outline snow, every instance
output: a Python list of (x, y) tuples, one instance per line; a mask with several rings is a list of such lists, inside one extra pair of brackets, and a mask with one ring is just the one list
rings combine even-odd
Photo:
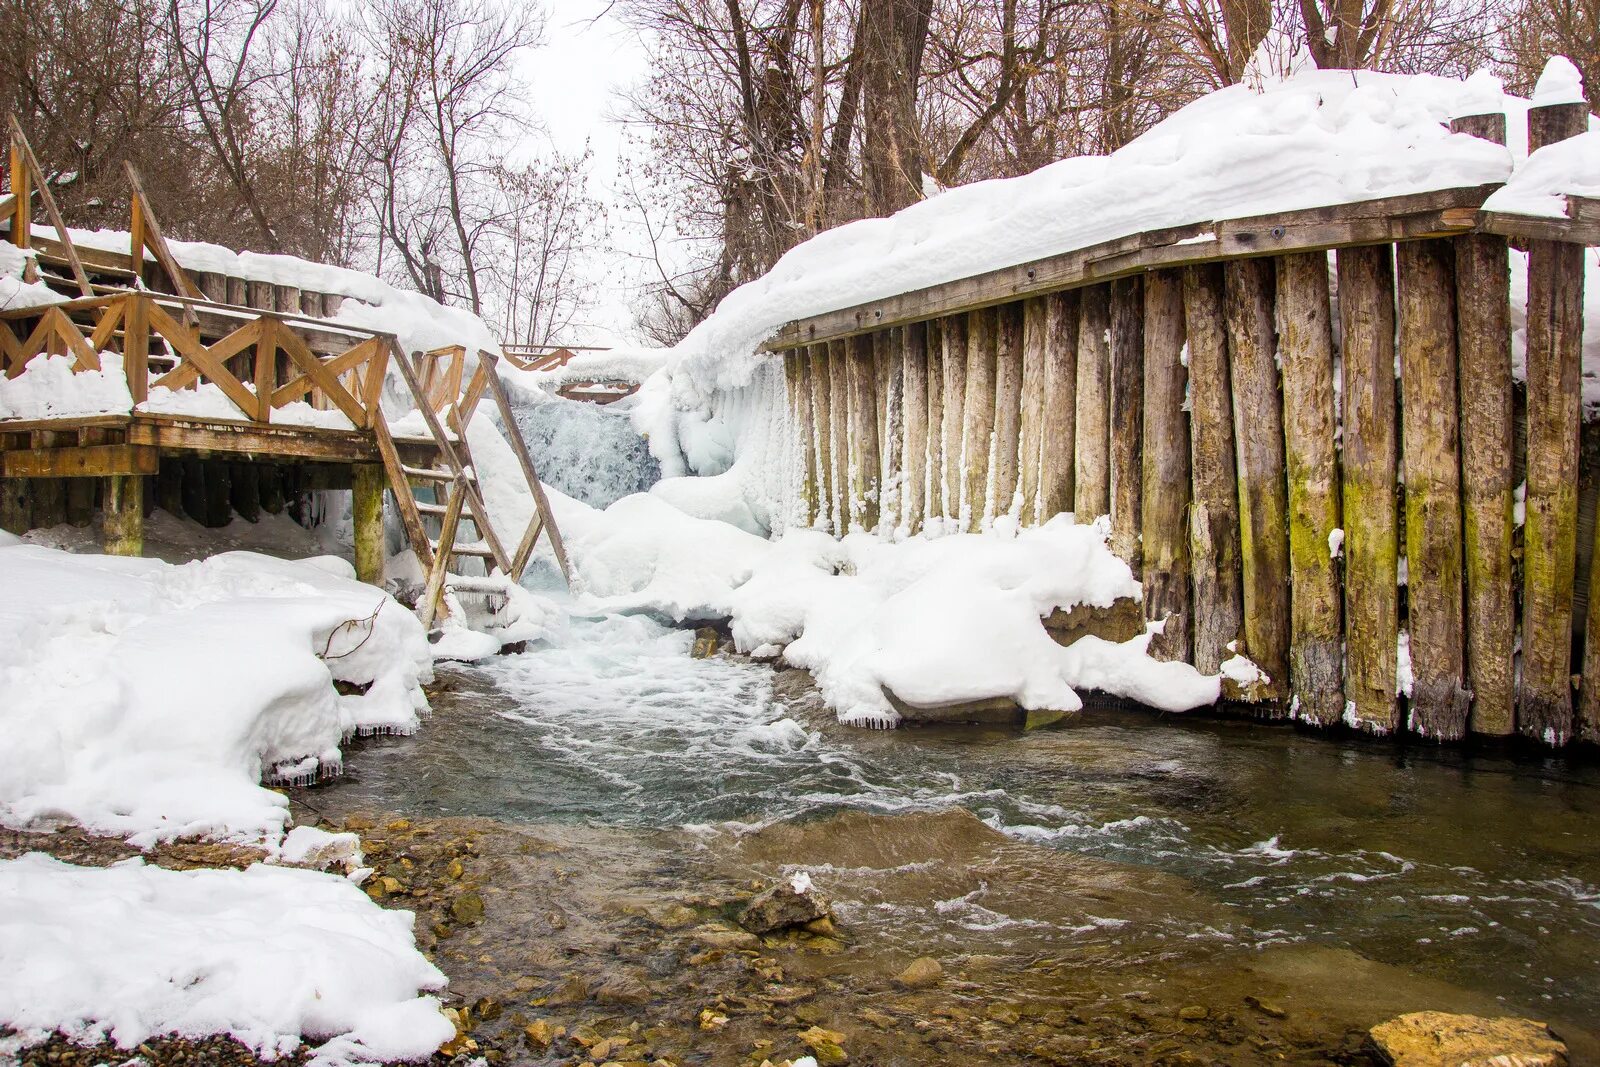
[[(250, 418), (214, 383), (200, 382), (193, 388), (175, 390), (162, 386), (150, 386), (147, 399), (136, 407), (139, 412), (179, 415), (203, 419), (244, 421)], [(319, 410), (302, 399), (272, 408), (269, 421), (273, 424), (344, 430), (354, 430), (354, 425), (344, 413), (336, 408)], [(252, 383), (243, 383), (245, 389), (254, 397), (255, 391)]]
[[(412, 732), (427, 705), (420, 683), (432, 677), (428, 644), (418, 620), (383, 592), (336, 574), (320, 561), (298, 563), (236, 551), (178, 566), (155, 560), (72, 554), (26, 544), (0, 549), (0, 725), (8, 756), (0, 765), (0, 823), (15, 826), (73, 820), (93, 832), (126, 836), (138, 845), (192, 835), (275, 842), (287, 826), (287, 800), (259, 783), (276, 772), (299, 778), (339, 768), (341, 739), (356, 733)], [(343, 696), (335, 691), (335, 679), (366, 689)]]
[(1484, 211), (1540, 217), (1567, 219), (1566, 196), (1600, 197), (1600, 130), (1591, 130), (1583, 134), (1548, 145), (1531, 154), (1506, 185), (1490, 196), (1483, 206)]
[(1536, 83), (1532, 101), (1533, 106), (1546, 106), (1579, 103), (1585, 103), (1581, 73), (1569, 57), (1557, 55), (1550, 58)]
[(0, 419), (32, 419), (63, 418), (127, 412), (133, 407), (121, 355), (109, 352), (100, 354), (101, 370), (74, 373), (77, 356), (40, 354), (30, 361), (20, 375), (11, 379), (0, 377)]
[(381, 909), (344, 878), (258, 863), (244, 870), (168, 871), (134, 859), (106, 868), (82, 868), (36, 853), (0, 864), (0, 1016), (18, 1035), (0, 1040), (0, 1057), (43, 1040), (56, 1030), (81, 1043), (110, 1039), (125, 1050), (168, 1032), (193, 1037), (226, 1032), (267, 1059), (291, 1054), (302, 1045), (301, 1035), (324, 1043), (310, 1050), (310, 1062), (325, 1067), (398, 1059), (424, 1059), (455, 1033), (434, 998), (417, 992), (442, 989), (445, 976), (414, 948), (411, 912)]

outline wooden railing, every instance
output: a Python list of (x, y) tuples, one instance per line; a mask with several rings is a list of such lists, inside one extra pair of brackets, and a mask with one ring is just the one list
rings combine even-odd
[(502, 350), (508, 362), (520, 370), (547, 371), (563, 367), (579, 352), (608, 350), (603, 346), (563, 346), (512, 344), (502, 344)]
[[(330, 327), (322, 322), (312, 327), (292, 316), (260, 314), (209, 302), (139, 293), (126, 293), (73, 300), (49, 306), (0, 312), (0, 366), (8, 379), (16, 379), (39, 354), (74, 355), (73, 372), (101, 371), (100, 353), (114, 350), (123, 356), (129, 391), (135, 406), (147, 400), (151, 386), (182, 390), (206, 381), (216, 386), (246, 421), (270, 424), (273, 410), (304, 398), (317, 408), (340, 410), (357, 429), (370, 429), (380, 417), (379, 398), (389, 359), (397, 349), (393, 336)], [(185, 325), (179, 317), (194, 317), (196, 326)]]

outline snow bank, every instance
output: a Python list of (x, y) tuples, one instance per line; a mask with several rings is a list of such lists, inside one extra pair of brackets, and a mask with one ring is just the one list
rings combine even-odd
[(1541, 217), (1567, 218), (1566, 196), (1600, 197), (1600, 131), (1591, 130), (1585, 134), (1546, 146), (1531, 154), (1505, 186), (1490, 196), (1483, 206), (1485, 211)]
[(62, 418), (130, 412), (133, 400), (128, 389), (122, 356), (109, 352), (100, 354), (101, 370), (75, 373), (76, 356), (39, 354), (30, 361), (20, 375), (11, 379), (0, 377), (0, 419), (33, 419)]
[(411, 912), (381, 909), (345, 878), (259, 864), (243, 870), (169, 871), (135, 859), (107, 868), (79, 868), (37, 853), (0, 865), (0, 1020), (19, 1032), (0, 1041), (0, 1054), (15, 1052), (59, 1030), (72, 1040), (93, 1044), (108, 1038), (125, 1050), (166, 1033), (196, 1038), (226, 1032), (267, 1059), (291, 1054), (301, 1046), (301, 1035), (325, 1043), (311, 1050), (310, 1062), (325, 1067), (378, 1061), (425, 1059), (455, 1033), (434, 999), (417, 992), (442, 989), (446, 978), (414, 948)]
[(77, 555), (22, 544), (0, 550), (0, 733), (8, 740), (0, 766), (0, 823), (14, 825), (70, 819), (96, 832), (123, 835), (140, 845), (186, 835), (276, 840), (288, 820), (287, 800), (259, 784), (264, 776), (301, 780), (340, 766), (340, 740), (354, 733), (413, 732), (426, 702), (419, 683), (432, 675), (425, 633), (413, 615), (380, 591), (352, 580), (344, 561), (288, 561), (237, 551), (177, 567), (157, 560)]

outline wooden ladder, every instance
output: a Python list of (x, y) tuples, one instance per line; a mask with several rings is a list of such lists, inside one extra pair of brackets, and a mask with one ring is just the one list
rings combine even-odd
[[(434, 442), (438, 459), (434, 467), (420, 468), (403, 465), (384, 418), (375, 419), (375, 432), (395, 501), (409, 542), (428, 574), (416, 611), (426, 627), (448, 612), (447, 592), (493, 593), (521, 580), (541, 532), (545, 533), (569, 588), (572, 580), (568, 558), (548, 500), (496, 369), (499, 356), (480, 350), (476, 370), (465, 381), (465, 348), (453, 346), (415, 355), (416, 365), (394, 346), (393, 358)], [(508, 555), (494, 528), (473, 467), (466, 430), (485, 392), (492, 394), (527, 489), (535, 504), (535, 511), (514, 551)], [(452, 574), (452, 561), (461, 557), (482, 559), (488, 578)], [(413, 486), (430, 491), (433, 501), (419, 501)], [(471, 525), (474, 539), (463, 542), (463, 523)], [(429, 533), (428, 521), (437, 522), (437, 533)]]

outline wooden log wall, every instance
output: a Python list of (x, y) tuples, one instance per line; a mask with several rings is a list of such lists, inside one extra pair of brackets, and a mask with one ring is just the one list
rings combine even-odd
[[(1527, 239), (1527, 398), (1512, 372), (1509, 241), (1472, 223), (1449, 229), (1391, 225), (1336, 250), (1322, 248), (1149, 268), (789, 350), (809, 522), (825, 531), (872, 530), (888, 536), (1042, 524), (1065, 512), (1084, 522), (1108, 516), (1111, 547), (1143, 582), (1147, 618), (1164, 624), (1151, 652), (1214, 673), (1234, 655), (1248, 656), (1265, 676), (1223, 692), (1253, 714), (1447, 741), (1524, 735), (1546, 745), (1600, 740), (1600, 596), (1575, 597), (1600, 559), (1600, 533), (1579, 523), (1579, 486), (1600, 483), (1600, 447), (1580, 452), (1583, 241)], [(1584, 131), (1584, 105), (1533, 108), (1528, 119), (1534, 147)], [(1505, 117), (1458, 118), (1455, 129), (1504, 143)], [(1514, 521), (1515, 492), (1526, 471), (1526, 527)]]

